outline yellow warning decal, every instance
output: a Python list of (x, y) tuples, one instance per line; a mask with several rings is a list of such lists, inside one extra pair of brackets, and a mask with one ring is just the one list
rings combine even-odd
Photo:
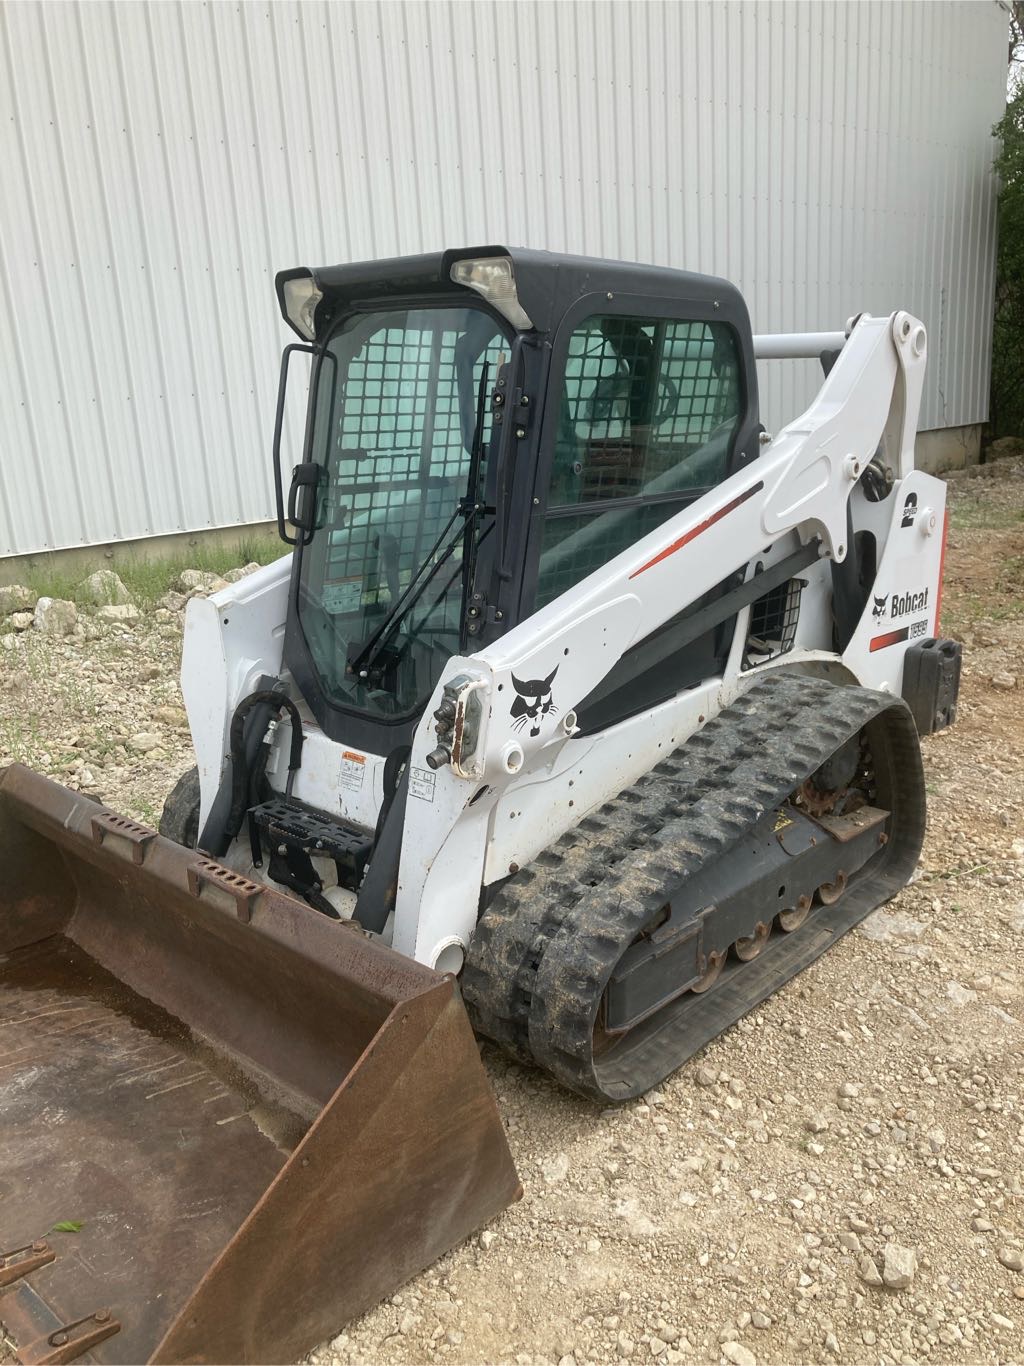
[(782, 809), (776, 811), (776, 821), (773, 828), (773, 833), (779, 832), (794, 823), (793, 819)]

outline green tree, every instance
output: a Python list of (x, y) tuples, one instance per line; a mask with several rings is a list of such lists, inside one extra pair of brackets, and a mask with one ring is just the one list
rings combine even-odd
[(993, 436), (1024, 435), (1024, 0), (1015, 0), (1010, 13), (1008, 101), (1004, 116), (992, 131), (1002, 144), (994, 165), (1001, 182), (998, 209), (998, 234), (990, 420)]

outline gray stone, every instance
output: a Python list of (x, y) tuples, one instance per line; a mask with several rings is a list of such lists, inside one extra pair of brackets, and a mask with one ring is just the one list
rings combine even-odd
[(210, 571), (205, 571), (194, 569), (186, 569), (179, 574), (175, 582), (174, 586), (179, 592), (187, 595), (195, 592), (209, 593), (218, 591), (229, 586), (226, 580)]
[(991, 679), (992, 686), (997, 689), (1007, 691), (1011, 691), (1015, 689), (1017, 685), (1017, 676), (1007, 671), (1002, 671), (993, 675)]
[(184, 609), (188, 599), (184, 594), (171, 590), (164, 594), (158, 601), (158, 606), (168, 611), (180, 611)]
[(884, 1250), (882, 1276), (884, 1283), (888, 1288), (897, 1290), (907, 1288), (913, 1280), (917, 1270), (917, 1258), (916, 1251), (894, 1243), (887, 1243)]
[(565, 1153), (559, 1153), (541, 1164), (541, 1171), (546, 1184), (557, 1184), (564, 1180), (569, 1170), (569, 1159)]
[(954, 980), (947, 982), (946, 991), (947, 997), (957, 1006), (965, 1006), (977, 999), (977, 993)]
[(151, 718), (160, 724), (176, 727), (182, 727), (187, 724), (187, 717), (184, 709), (176, 706), (166, 705), (155, 708)]
[(859, 1274), (861, 1279), (870, 1286), (881, 1286), (883, 1282), (882, 1278), (874, 1261), (871, 1257), (863, 1256), (859, 1264)]
[(144, 754), (156, 749), (161, 745), (161, 737), (155, 733), (147, 732), (140, 732), (130, 738), (127, 746), (135, 752)]
[(998, 1259), (1001, 1264), (1008, 1269), (1015, 1272), (1024, 1272), (1024, 1254), (1019, 1250), (1008, 1247), (1002, 1247), (998, 1253)]
[(887, 942), (899, 939), (916, 940), (925, 932), (926, 924), (904, 913), (876, 910), (859, 925), (857, 932), (863, 937), (879, 942)]
[(67, 635), (72, 633), (77, 622), (77, 610), (74, 603), (66, 600), (43, 597), (36, 602), (34, 617), (35, 628), (45, 634), (58, 635)]
[(12, 613), (8, 619), (10, 624), (15, 631), (24, 631), (32, 628), (34, 617), (33, 612), (29, 611), (20, 611)]
[(31, 611), (35, 606), (38, 600), (38, 595), (34, 590), (22, 585), (15, 584), (0, 587), (0, 617), (23, 611)]
[(761, 1310), (755, 1310), (751, 1316), (751, 1321), (754, 1328), (760, 1330), (766, 1330), (771, 1326), (772, 1320), (770, 1316)]
[(485, 1230), (480, 1233), (478, 1240), (479, 1246), (486, 1251), (495, 1243), (496, 1235), (492, 1230)]
[(722, 1353), (733, 1366), (756, 1366), (756, 1358), (752, 1352), (740, 1343), (735, 1341), (728, 1341), (722, 1347)]
[(121, 579), (112, 569), (102, 569), (96, 571), (79, 584), (76, 590), (76, 597), (79, 602), (99, 606), (130, 604), (131, 595)]
[(128, 624), (137, 622), (141, 618), (141, 614), (137, 606), (130, 602), (125, 603), (104, 605), (98, 608), (97, 617), (103, 620)]
[(262, 567), (255, 562), (251, 562), (242, 567), (232, 569), (226, 572), (224, 576), (225, 581), (230, 584), (236, 583), (254, 573)]

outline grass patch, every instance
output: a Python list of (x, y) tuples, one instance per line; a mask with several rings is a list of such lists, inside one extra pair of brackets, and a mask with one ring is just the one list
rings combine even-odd
[(993, 505), (991, 497), (975, 497), (962, 492), (949, 502), (950, 524), (952, 530), (986, 530), (999, 531), (1012, 530), (1024, 525), (1024, 507)]
[(996, 590), (1006, 593), (1017, 595), (1024, 593), (1024, 556), (1012, 556), (1004, 563), (1000, 571)]
[(89, 566), (42, 568), (30, 571), (26, 578), (27, 585), (41, 596), (74, 600), (79, 585), (97, 569), (114, 568), (139, 608), (151, 608), (173, 585), (178, 575), (185, 569), (195, 569), (223, 575), (229, 570), (254, 562), (264, 565), (280, 558), (287, 549), (275, 534), (242, 537), (232, 546), (201, 546), (164, 558), (126, 558), (114, 564), (104, 558)]

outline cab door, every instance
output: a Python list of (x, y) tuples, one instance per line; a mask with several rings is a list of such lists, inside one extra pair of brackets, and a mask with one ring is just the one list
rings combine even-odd
[[(619, 298), (613, 309), (581, 302), (565, 319), (555, 340), (520, 617), (541, 608), (717, 486), (758, 452), (755, 377), (742, 334), (734, 322), (721, 320), (708, 300), (693, 304)], [(638, 645), (628, 653), (577, 710), (583, 732), (599, 730), (724, 670), (735, 628), (733, 616), (703, 635), (649, 668)], [(735, 583), (733, 575), (698, 602), (687, 603), (685, 585), (680, 585), (680, 613), (661, 630), (669, 631), (685, 616), (713, 601)]]

